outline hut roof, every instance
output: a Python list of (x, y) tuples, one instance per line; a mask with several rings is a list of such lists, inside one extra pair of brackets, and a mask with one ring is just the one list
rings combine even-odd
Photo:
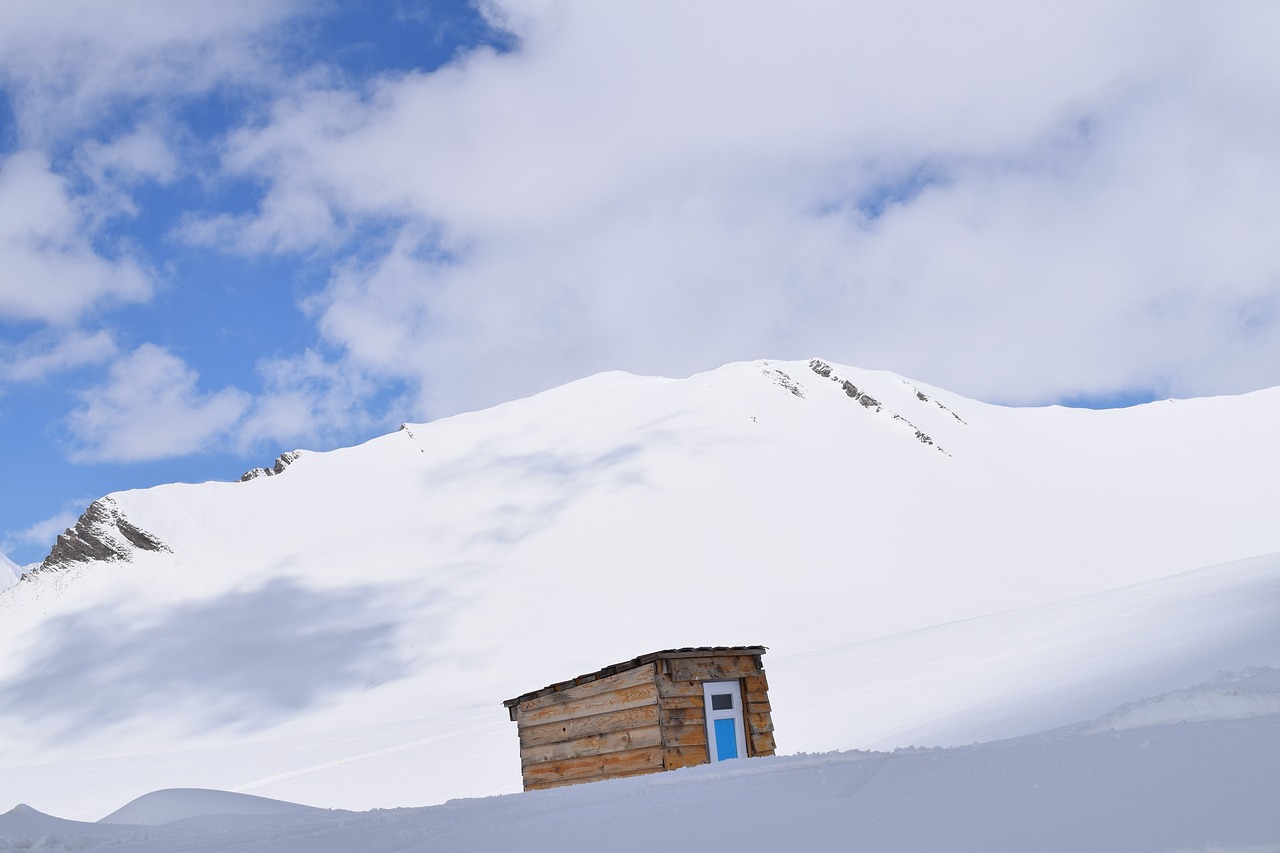
[(503, 705), (509, 708), (533, 698), (549, 694), (642, 666), (663, 659), (688, 658), (730, 654), (735, 655), (760, 655), (766, 653), (766, 646), (719, 646), (717, 647), (690, 647), (663, 650), (639, 656), (631, 660), (605, 666), (599, 670), (541, 688), (504, 701)]

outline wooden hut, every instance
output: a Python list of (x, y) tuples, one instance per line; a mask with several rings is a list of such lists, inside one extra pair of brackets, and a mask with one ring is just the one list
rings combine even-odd
[(506, 700), (511, 719), (517, 722), (524, 790), (531, 790), (670, 770), (717, 760), (774, 754), (775, 747), (766, 678), (761, 661), (763, 646), (674, 648), (649, 654)]

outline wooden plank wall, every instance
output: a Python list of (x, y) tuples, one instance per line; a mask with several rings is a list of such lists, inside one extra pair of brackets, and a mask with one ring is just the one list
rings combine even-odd
[(663, 771), (663, 748), (654, 663), (525, 701), (517, 710), (524, 790), (530, 790)]
[[(673, 679), (670, 673), (671, 664), (675, 661), (665, 660), (662, 664), (658, 679), (661, 724), (665, 769), (670, 770), (709, 762), (704, 713), (704, 702), (701, 682)], [(681, 664), (688, 663), (682, 659)]]
[(752, 756), (770, 756), (775, 754), (776, 746), (773, 733), (774, 729), (771, 718), (771, 708), (767, 693), (768, 688), (766, 675), (762, 670), (754, 675), (745, 677), (742, 682), (744, 697), (749, 750)]

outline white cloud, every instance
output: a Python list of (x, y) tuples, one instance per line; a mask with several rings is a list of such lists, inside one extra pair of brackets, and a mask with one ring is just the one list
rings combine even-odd
[(340, 239), (343, 231), (325, 197), (313, 188), (278, 186), (270, 191), (262, 200), (256, 215), (215, 214), (211, 215), (188, 214), (174, 230), (175, 238), (194, 246), (213, 247), (226, 251), (249, 255), (264, 253), (305, 252), (317, 247), (335, 245)]
[(17, 346), (11, 347), (0, 359), (0, 382), (29, 382), (38, 381), (51, 374), (80, 366), (102, 362), (115, 355), (117, 350), (113, 335), (107, 331), (87, 332), (73, 328), (58, 335), (50, 334), (33, 336)]
[(75, 200), (83, 215), (81, 229), (88, 236), (99, 233), (108, 222), (119, 217), (134, 217), (141, 213), (133, 192), (141, 184), (149, 181), (162, 186), (175, 182), (181, 170), (179, 157), (164, 134), (154, 126), (143, 124), (106, 142), (95, 139), (84, 140), (74, 156), (74, 169), (67, 169), (74, 179), (88, 185)]
[(347, 365), (327, 362), (315, 351), (308, 350), (296, 357), (264, 360), (258, 367), (265, 386), (237, 432), (236, 444), (243, 451), (263, 442), (323, 442), (345, 438), (372, 425), (373, 421), (364, 407), (376, 385), (368, 376), (355, 372)]
[(259, 3), (252, 0), (191, 0), (179, 4), (158, 0), (124, 0), (107, 4), (91, 0), (64, 0), (55, 4), (33, 0), (12, 0), (0, 5), (0, 81), (6, 85), (19, 118), (20, 132), (27, 144), (38, 145), (90, 126), (113, 112), (123, 101), (158, 94), (169, 96), (200, 92), (227, 81), (265, 85), (276, 75), (262, 46), (273, 26), (298, 13), (300, 5), (292, 2)]
[(146, 343), (112, 365), (106, 385), (81, 393), (83, 404), (72, 412), (67, 423), (79, 445), (70, 456), (76, 462), (128, 462), (184, 455), (220, 447), (248, 409), (252, 398), (240, 389), (228, 387), (215, 392), (203, 392), (198, 386), (199, 375), (169, 350)]
[[(271, 182), (253, 214), (188, 215), (176, 230), (176, 236), (194, 245), (227, 247), (248, 254), (268, 252), (305, 252), (317, 246), (333, 246), (347, 234), (332, 202), (333, 192), (344, 192), (321, 171), (317, 170), (305, 151), (295, 149), (292, 139), (304, 144), (316, 138), (343, 137), (358, 130), (364, 121), (367, 108), (357, 93), (324, 89), (331, 79), (325, 74), (303, 76), (296, 91), (276, 102), (266, 129), (245, 130), (232, 134), (226, 162), (230, 171), (268, 174)], [(312, 89), (311, 82), (323, 88)]]
[(93, 139), (87, 140), (81, 151), (80, 162), (82, 170), (96, 183), (100, 184), (113, 177), (127, 185), (143, 180), (151, 180), (164, 184), (173, 182), (179, 170), (178, 159), (164, 135), (153, 126), (143, 125), (107, 143)]
[(0, 362), (0, 381), (31, 381), (55, 370), (99, 360), (108, 354), (108, 333), (91, 334), (76, 327), (92, 312), (150, 300), (154, 289), (153, 275), (135, 240), (118, 240), (107, 226), (140, 212), (132, 191), (142, 182), (169, 185), (194, 164), (179, 161), (180, 149), (194, 146), (190, 133), (173, 114), (186, 98), (232, 83), (241, 94), (285, 88), (271, 40), (281, 36), (280, 23), (301, 13), (315, 14), (295, 2), (259, 3), (248, 0), (195, 0), (178, 4), (157, 0), (128, 0), (107, 4), (86, 0), (47, 3), (36, 0), (15, 0), (0, 5), (0, 85), (15, 119), (12, 128), (21, 150), (0, 159), (0, 322), (12, 323)]
[[(951, 11), (905, 3), (892, 12), (849, 4), (647, 4), (627, 9), (591, 3), (560, 4), (551, 23), (532, 30), (519, 54), (500, 56), (483, 50), (438, 73), (389, 78), (368, 99), (330, 89), (289, 98), (266, 128), (247, 130), (232, 139), (229, 167), (327, 191), (334, 205), (353, 211), (402, 211), (443, 218), (464, 229), (545, 224), (558, 216), (579, 217), (634, 193), (645, 194), (655, 180), (677, 184), (693, 179), (709, 190), (747, 184), (803, 195), (828, 182), (834, 166), (857, 171), (868, 157), (911, 160), (936, 153), (1022, 146), (1075, 100), (1088, 99), (1161, 45), (1138, 18), (1111, 22), (1106, 14), (988, 7)], [(1110, 25), (1146, 36), (1132, 44), (1095, 44), (1095, 30)], [(840, 182), (857, 185), (858, 175), (843, 175)]]
[(154, 289), (153, 275), (134, 242), (116, 241), (103, 226), (120, 216), (139, 213), (132, 189), (143, 181), (171, 184), (182, 170), (172, 139), (183, 131), (166, 116), (179, 99), (230, 82), (266, 90), (280, 82), (270, 52), (262, 48), (273, 27), (299, 10), (292, 2), (264, 4), (240, 0), (198, 0), (176, 4), (155, 0), (130, 0), (107, 4), (86, 0), (51, 3), (15, 0), (0, 5), (0, 80), (20, 151), (0, 158), (0, 321), (15, 323), (0, 359), (0, 381), (28, 381), (57, 370), (102, 359), (109, 349), (107, 333), (92, 334), (77, 328), (87, 313), (150, 300)]
[(375, 425), (365, 405), (377, 387), (372, 379), (347, 365), (329, 363), (311, 349), (295, 357), (263, 360), (258, 367), (264, 390), (255, 396), (231, 386), (213, 392), (200, 387), (200, 375), (170, 350), (147, 343), (112, 364), (107, 381), (101, 386), (80, 393), (82, 403), (68, 418), (68, 428), (76, 443), (70, 457), (76, 462), (128, 462), (158, 459), (210, 451), (250, 452), (265, 443), (332, 442)]
[(86, 218), (70, 194), (65, 180), (51, 171), (48, 159), (40, 153), (25, 150), (0, 161), (0, 266), (5, 272), (0, 278), (0, 319), (41, 321), (61, 325), (74, 323), (84, 312), (101, 303), (143, 301), (151, 295), (152, 282), (141, 264), (129, 255), (109, 259), (96, 252), (85, 228)]
[(393, 75), (361, 94), (325, 84), (281, 99), (268, 122), (233, 135), (224, 163), (229, 172), (268, 183), (258, 213), (205, 224), (244, 251), (309, 251), (387, 222), (398, 223), (381, 255), (365, 243), (312, 304), (325, 338), (346, 350), (352, 368), (419, 382), (425, 413), (489, 403), (602, 368), (681, 373), (737, 358), (814, 355), (903, 372), (977, 396), (1020, 402), (1143, 387), (1169, 393), (1230, 392), (1280, 382), (1280, 254), (1273, 246), (1280, 223), (1280, 62), (1262, 34), (1275, 30), (1280, 9), (1265, 6), (1199, 7), (1134, 4), (715, 4), (653, 3), (625, 6), (585, 2), (485, 7), (524, 38), (515, 54), (479, 51), (434, 74)]

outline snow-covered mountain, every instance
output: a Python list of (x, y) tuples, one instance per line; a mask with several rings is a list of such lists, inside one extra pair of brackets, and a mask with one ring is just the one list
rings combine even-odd
[(1280, 388), (1235, 397), (1161, 402), (1122, 410), (1015, 409), (983, 404), (893, 375), (816, 362), (746, 362), (682, 380), (604, 374), (496, 408), (417, 426), (338, 452), (293, 454), (242, 482), (177, 485), (114, 494), (96, 504), (39, 569), (0, 596), (0, 808), (19, 801), (67, 818), (97, 818), (158, 788), (214, 787), (328, 807), (415, 805), (519, 789), (515, 732), (500, 701), (536, 687), (663, 647), (765, 643), (779, 752), (948, 744), (1019, 735), (1098, 716), (1123, 702), (1205, 681), (1217, 670), (1280, 665), (1273, 615), (1280, 598)]

